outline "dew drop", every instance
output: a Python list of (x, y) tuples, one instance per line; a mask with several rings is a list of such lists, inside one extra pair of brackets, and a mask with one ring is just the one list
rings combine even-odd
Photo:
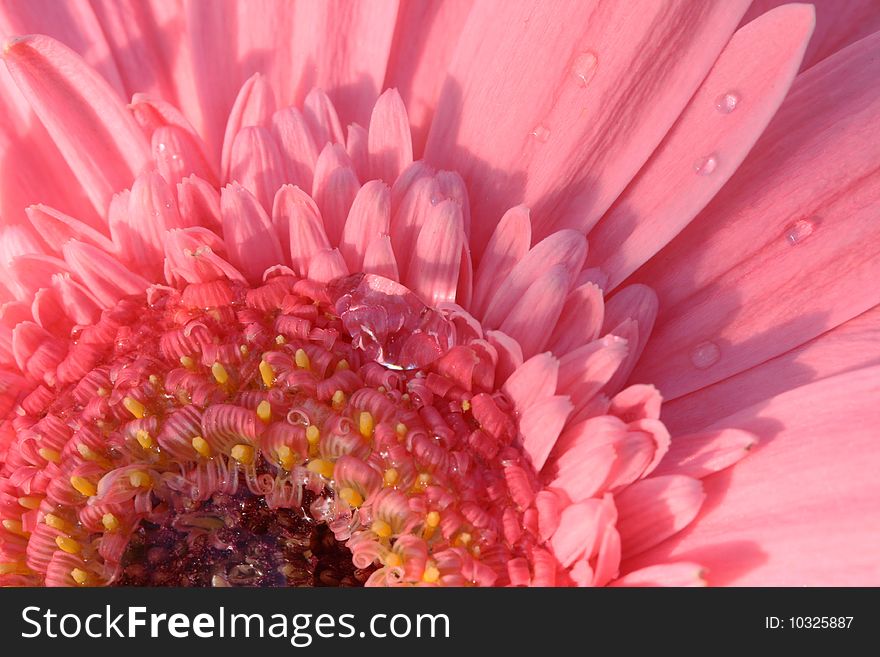
[(582, 53), (576, 58), (572, 68), (572, 73), (578, 81), (580, 85), (586, 87), (592, 79), (596, 71), (598, 63), (598, 59), (594, 52), (587, 51)]
[(157, 144), (156, 149), (158, 153), (163, 153), (166, 149), (167, 148), (166, 144), (160, 142), (160, 143)]
[(550, 131), (545, 125), (540, 124), (531, 132), (531, 136), (538, 140), (540, 142), (545, 144), (548, 140), (550, 135)]
[(814, 224), (809, 220), (803, 219), (797, 221), (788, 228), (785, 233), (785, 238), (788, 244), (792, 246), (798, 245), (811, 235), (814, 229)]
[(698, 369), (704, 370), (717, 363), (720, 358), (720, 349), (716, 343), (709, 341), (696, 345), (691, 351), (690, 356), (692, 364)]
[(716, 169), (718, 164), (718, 159), (715, 153), (699, 158), (694, 164), (694, 170), (698, 175), (705, 176), (711, 175)]
[(715, 101), (715, 107), (721, 114), (730, 114), (736, 109), (741, 99), (740, 95), (734, 91), (729, 91), (720, 95), (719, 95)]

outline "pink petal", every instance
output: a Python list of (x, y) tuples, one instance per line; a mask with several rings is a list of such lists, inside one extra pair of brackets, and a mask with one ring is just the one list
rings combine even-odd
[(370, 121), (368, 140), (368, 148), (370, 164), (370, 178), (385, 180), (390, 184), (394, 182), (402, 171), (412, 163), (413, 157), (409, 123), (403, 102), (398, 92), (394, 89), (389, 89), (380, 96), (373, 109)]
[(319, 283), (328, 283), (334, 280), (345, 276), (350, 273), (346, 267), (344, 259), (337, 249), (326, 249), (315, 254), (311, 259), (308, 270), (308, 278)]
[(211, 165), (205, 158), (202, 147), (190, 133), (178, 126), (161, 126), (154, 131), (151, 138), (151, 149), (158, 170), (169, 183), (176, 184), (189, 175), (194, 174), (217, 185), (217, 177)]
[(71, 270), (105, 308), (111, 307), (123, 296), (142, 294), (150, 284), (149, 281), (130, 271), (115, 259), (96, 247), (70, 239), (63, 247), (64, 258)]
[[(798, 69), (814, 24), (814, 10), (808, 5), (787, 5), (764, 15), (738, 30), (725, 47), (712, 69), (658, 149), (590, 234), (592, 249), (588, 264), (602, 268), (609, 276), (610, 291), (674, 237), (711, 199), (739, 166), (781, 104)], [(712, 157), (712, 174), (695, 172), (695, 166)]]
[(368, 143), (369, 137), (367, 131), (359, 125), (353, 123), (348, 126), (348, 130), (346, 142), (346, 150), (352, 162), (357, 175), (360, 180), (365, 180), (369, 178), (370, 163), (369, 160), (369, 147)]
[(277, 192), (273, 207), (273, 221), (279, 234), (283, 236), (289, 232), (289, 244), (292, 266), (295, 272), (304, 277), (308, 272), (308, 264), (313, 255), (321, 251), (330, 249), (330, 243), (324, 230), (324, 225), (317, 207), (310, 196), (297, 187), (285, 184)]
[(706, 496), (700, 481), (685, 476), (671, 475), (660, 477), (654, 477), (636, 482), (614, 497), (619, 514), (617, 525), (625, 558), (641, 553), (681, 530), (691, 522), (697, 514)]
[(309, 92), (304, 101), (304, 117), (310, 129), (319, 152), (323, 150), (327, 144), (344, 144), (344, 133), (334, 104), (320, 87), (316, 87)]
[(214, 187), (204, 180), (196, 176), (190, 176), (178, 183), (178, 205), (182, 219), (186, 220), (191, 225), (202, 226), (219, 232), (221, 224), (220, 209), (220, 195)]
[(614, 467), (617, 456), (615, 444), (625, 432), (624, 426), (618, 419), (605, 416), (591, 419), (572, 426), (568, 426), (559, 438), (542, 474), (551, 487), (562, 489), (573, 502), (579, 502), (593, 496), (602, 489)]
[(224, 135), (221, 160), (221, 178), (225, 181), (230, 181), (233, 147), (238, 133), (244, 128), (250, 126), (257, 126), (268, 127), (276, 107), (276, 103), (274, 93), (265, 77), (259, 74), (254, 74), (242, 85), (228, 118)]
[(553, 328), (557, 323), (568, 292), (571, 278), (570, 273), (562, 264), (553, 267), (541, 275), (532, 283), (513, 307), (502, 323), (500, 329), (519, 342), (525, 358), (529, 358), (543, 349)]
[(572, 409), (572, 404), (569, 398), (564, 396), (551, 396), (536, 402), (528, 407), (521, 413), (519, 421), (519, 430), (522, 437), (522, 448), (528, 456), (534, 469), (539, 470), (543, 467)]
[(553, 228), (575, 227), (582, 231), (593, 225), (648, 158), (695, 91), (734, 30), (749, 3), (745, 0), (710, 4), (702, 12), (689, 3), (672, 6), (650, 2), (513, 5), (502, 1), (476, 3), (462, 32), (436, 111), (425, 152), (428, 162), (463, 174), (475, 203), (475, 245), (479, 255), (497, 219), (512, 198), (531, 206), (539, 237), (546, 236)]
[(661, 564), (640, 569), (629, 573), (610, 583), (609, 586), (624, 587), (701, 587), (706, 585), (705, 577), (706, 573), (705, 568), (698, 564), (687, 562)]
[(14, 79), (53, 139), (98, 212), (104, 214), (113, 193), (128, 186), (149, 159), (149, 148), (138, 126), (109, 85), (71, 50), (48, 37), (38, 35), (15, 39), (7, 44), (4, 51), (4, 59)]
[(89, 226), (50, 207), (43, 205), (35, 205), (26, 208), (26, 213), (31, 224), (43, 240), (55, 251), (60, 252), (64, 243), (71, 239), (75, 239), (95, 246), (109, 252), (115, 250), (112, 242), (105, 236)]
[(566, 299), (558, 321), (548, 341), (549, 348), (556, 354), (565, 354), (597, 338), (600, 334), (604, 319), (604, 302), (602, 290), (593, 283), (586, 283), (571, 291)]
[(306, 122), (300, 111), (293, 107), (287, 107), (276, 112), (272, 118), (272, 131), (280, 150), (285, 166), (285, 177), (286, 181), (304, 189), (310, 189), (312, 185), (314, 170), (318, 155), (318, 149)]
[(841, 373), (880, 363), (880, 356), (875, 348), (880, 340), (880, 305), (793, 350), (751, 369), (663, 405), (663, 419), (673, 433), (694, 431), (763, 400), (794, 388)]
[(437, 98), (440, 94), (448, 66), (454, 53), (457, 40), (473, 4), (472, 0), (430, 0), (421, 2), (402, 2), (398, 15), (394, 41), (389, 58), (384, 86), (398, 89), (405, 102), (412, 128), (414, 150), (418, 157), (423, 150)]
[(574, 561), (583, 556), (589, 559), (599, 550), (601, 541), (607, 527), (613, 526), (616, 519), (616, 510), (609, 495), (602, 499), (591, 499), (568, 506), (562, 512), (559, 526), (552, 538), (551, 543), (555, 557), (566, 567), (572, 565)]
[(872, 586), (880, 583), (880, 564), (877, 559), (877, 546), (880, 541), (877, 500), (880, 495), (880, 452), (876, 448), (880, 406), (870, 401), (877, 398), (880, 368), (872, 367), (825, 379), (784, 393), (720, 421), (717, 426), (736, 426), (760, 435), (762, 444), (732, 470), (704, 479), (708, 499), (698, 520), (685, 532), (645, 553), (627, 566), (636, 568), (660, 561), (692, 560), (707, 567), (709, 584), (777, 586)]
[(473, 302), (471, 308), (474, 315), (479, 316), (483, 314), (498, 285), (507, 277), (515, 265), (528, 253), (531, 242), (531, 222), (528, 208), (524, 206), (517, 206), (507, 211), (501, 219), (489, 240), (476, 273)]
[(870, 283), (880, 278), (880, 226), (871, 220), (874, 205), (880, 200), (880, 173), (875, 165), (880, 157), (880, 89), (873, 82), (880, 73), (880, 60), (875, 56), (880, 33), (846, 48), (798, 77), (783, 107), (741, 168), (704, 212), (635, 277), (656, 290), (663, 313), (632, 379), (655, 383), (669, 400), (747, 369), (791, 349), (880, 303), (880, 287)]
[(462, 249), (464, 242), (461, 208), (456, 202), (447, 200), (433, 207), (419, 233), (407, 268), (406, 285), (428, 304), (436, 306), (438, 303), (455, 300), (459, 277)]
[(521, 412), (533, 404), (554, 394), (557, 387), (559, 364), (558, 360), (549, 353), (543, 353), (534, 356), (523, 363), (506, 381), (503, 386), (503, 391), (513, 402), (518, 411)]
[(652, 331), (658, 310), (658, 299), (654, 291), (646, 285), (631, 285), (619, 291), (605, 304), (603, 331), (626, 338), (629, 346), (627, 357), (608, 384), (606, 389), (611, 393), (616, 392), (623, 386), (639, 359)]
[(264, 127), (251, 126), (243, 128), (237, 134), (233, 144), (230, 163), (230, 179), (239, 183), (254, 195), (267, 212), (271, 211), (275, 194), (284, 182), (284, 164), (278, 146), (270, 132)]
[(680, 474), (696, 478), (702, 478), (731, 466), (744, 458), (757, 442), (757, 438), (749, 432), (730, 428), (721, 430), (675, 437), (667, 454), (656, 470), (654, 475)]
[(381, 181), (373, 180), (361, 187), (354, 199), (344, 227), (339, 247), (349, 270), (354, 272), (361, 271), (364, 259), (368, 252), (367, 247), (375, 240), (388, 233), (390, 229), (390, 187)]
[(344, 225), (353, 201), (360, 186), (351, 161), (343, 146), (327, 144), (321, 152), (316, 164), (312, 192), (312, 196), (320, 209), (326, 232), (332, 244), (339, 244)]
[(378, 275), (395, 281), (399, 281), (399, 271), (396, 258), (393, 250), (390, 236), (386, 235), (381, 235), (368, 244), (366, 250), (366, 254), (364, 258), (362, 271), (365, 273)]
[(224, 238), (230, 263), (242, 272), (252, 284), (260, 281), (266, 269), (284, 262), (284, 258), (280, 243), (269, 217), (253, 195), (236, 182), (223, 188), (221, 195), (221, 210)]
[[(802, 68), (806, 69), (847, 46), (875, 32), (880, 30), (880, 6), (873, 0), (852, 0), (842, 3), (837, 0), (812, 0), (816, 15), (816, 28), (808, 46)], [(743, 20), (744, 23), (752, 20), (775, 7), (786, 2), (786, 0), (754, 0)]]
[(512, 267), (507, 277), (501, 282), (496, 284), (495, 292), (488, 304), (483, 319), (483, 325), (494, 328), (501, 325), (507, 315), (532, 284), (556, 265), (562, 265), (570, 275), (569, 285), (583, 265), (587, 250), (586, 241), (582, 235), (572, 230), (564, 230), (553, 234), (538, 243), (518, 262)]
[(572, 397), (576, 410), (583, 408), (608, 382), (625, 359), (628, 352), (627, 340), (611, 335), (590, 343), (570, 352), (560, 359), (558, 390)]

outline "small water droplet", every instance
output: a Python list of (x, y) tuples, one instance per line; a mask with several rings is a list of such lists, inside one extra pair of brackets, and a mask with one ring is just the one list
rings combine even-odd
[(541, 143), (545, 143), (549, 140), (550, 133), (549, 129), (545, 125), (540, 124), (532, 131), (531, 135)]
[(167, 149), (166, 144), (162, 143), (158, 143), (156, 147), (157, 152), (162, 153)]
[(698, 344), (692, 349), (690, 356), (692, 364), (698, 369), (706, 369), (717, 363), (720, 358), (720, 349), (716, 343), (709, 341)]
[(694, 170), (698, 175), (707, 176), (712, 174), (718, 166), (718, 160), (715, 153), (699, 158), (694, 164)]
[(794, 223), (786, 230), (785, 235), (786, 241), (792, 246), (798, 245), (811, 235), (814, 229), (814, 224), (811, 220), (803, 219)]
[(730, 114), (736, 109), (742, 97), (735, 91), (729, 91), (718, 96), (715, 102), (715, 106), (718, 111), (723, 114)]
[(430, 200), (431, 205), (434, 206), (438, 205), (442, 199), (441, 195), (437, 193), (432, 193)]
[(598, 59), (594, 52), (587, 51), (582, 53), (576, 58), (572, 68), (572, 72), (575, 77), (582, 86), (586, 87), (594, 76), (598, 63)]

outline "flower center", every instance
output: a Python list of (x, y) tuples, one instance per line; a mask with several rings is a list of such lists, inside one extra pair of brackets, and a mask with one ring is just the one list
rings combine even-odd
[(53, 584), (76, 583), (260, 585), (358, 584), (372, 571), (371, 583), (493, 584), (506, 582), (508, 561), (527, 556), (534, 543), (515, 498), (518, 481), (536, 479), (518, 444), (516, 418), (510, 403), (495, 387), (493, 354), (472, 317), (458, 307), (430, 308), (404, 286), (379, 276), (358, 274), (325, 285), (300, 279), (281, 269), (256, 288), (225, 279), (190, 284), (181, 290), (155, 285), (143, 296), (123, 299), (94, 325), (74, 330), (68, 352), (50, 342), (35, 356), (44, 359), (45, 382), (25, 399), (15, 424), (21, 458), (33, 465), (18, 472), (50, 481), (32, 483), (37, 494), (22, 517), (27, 567)]

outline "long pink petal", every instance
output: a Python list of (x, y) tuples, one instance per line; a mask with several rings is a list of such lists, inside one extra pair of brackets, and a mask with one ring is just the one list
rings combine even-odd
[(543, 467), (573, 407), (569, 398), (565, 396), (551, 396), (536, 402), (525, 409), (520, 415), (519, 428), (522, 438), (522, 446), (529, 458), (534, 469), (539, 470)]
[(602, 290), (593, 283), (586, 283), (571, 291), (565, 302), (558, 322), (548, 342), (550, 349), (557, 354), (565, 354), (593, 340), (599, 336), (604, 320), (604, 302)]
[(706, 585), (705, 568), (698, 564), (687, 562), (661, 564), (644, 568), (628, 573), (622, 577), (611, 582), (608, 586), (621, 587), (701, 587)]
[(104, 307), (111, 307), (123, 296), (142, 294), (151, 282), (132, 272), (114, 258), (99, 249), (72, 239), (63, 246), (64, 258), (70, 269)]
[(520, 413), (534, 403), (555, 394), (557, 385), (559, 366), (558, 360), (548, 353), (543, 353), (534, 356), (523, 363), (506, 381), (503, 386), (503, 390), (514, 403)]
[(506, 333), (519, 342), (525, 358), (529, 358), (544, 348), (552, 330), (558, 320), (569, 290), (571, 275), (564, 266), (560, 264), (551, 268), (532, 283), (509, 312), (500, 326), (500, 330)]
[(280, 242), (269, 217), (254, 196), (240, 185), (234, 183), (223, 188), (221, 195), (221, 210), (224, 238), (230, 263), (241, 271), (252, 284), (259, 282), (266, 269), (279, 264), (285, 264)]
[(464, 240), (461, 208), (455, 201), (447, 200), (433, 207), (420, 231), (410, 258), (405, 281), (408, 286), (427, 303), (433, 305), (442, 302), (455, 301), (461, 265), (461, 257)]
[(880, 354), (876, 347), (880, 342), (880, 305), (795, 349), (751, 369), (663, 405), (663, 419), (673, 433), (689, 432), (701, 429), (724, 417), (791, 389), (831, 376), (880, 363)]
[(666, 399), (678, 397), (754, 366), (799, 345), (880, 303), (880, 287), (872, 283), (880, 278), (880, 225), (871, 219), (880, 197), (880, 87), (872, 82), (880, 75), (880, 60), (876, 56), (880, 32), (834, 55), (799, 76), (779, 113), (739, 171), (699, 217), (635, 276), (656, 290), (662, 310), (655, 331), (632, 378), (657, 384)]
[(389, 58), (384, 87), (398, 88), (405, 102), (412, 130), (414, 151), (418, 158), (422, 153), (433, 113), (446, 76), (446, 71), (454, 53), (458, 36), (461, 32), (473, 4), (473, 0), (427, 0), (420, 2), (401, 2), (393, 44)]
[(877, 427), (880, 423), (880, 406), (873, 402), (880, 392), (880, 368), (873, 367), (832, 377), (782, 394), (720, 421), (717, 426), (734, 426), (759, 434), (762, 444), (732, 470), (704, 479), (708, 499), (697, 521), (686, 531), (626, 564), (632, 569), (663, 561), (694, 561), (707, 567), (709, 584), (777, 586), (874, 586), (880, 583), (880, 563), (877, 559), (880, 530), (877, 501), (880, 496), (880, 453), (877, 449)]
[(312, 196), (320, 209), (324, 220), (324, 227), (332, 244), (339, 244), (345, 222), (354, 199), (360, 186), (351, 161), (342, 145), (328, 143), (321, 152), (316, 164), (312, 192)]
[[(880, 5), (873, 0), (848, 0), (844, 3), (837, 0), (812, 0), (810, 4), (814, 6), (816, 13), (816, 30), (808, 45), (802, 68), (806, 69), (847, 46), (875, 32), (880, 30)], [(754, 0), (743, 19), (745, 23), (782, 4), (786, 4), (788, 0)]]
[(518, 262), (528, 253), (531, 243), (531, 222), (528, 209), (524, 206), (517, 206), (508, 210), (501, 219), (492, 234), (484, 252), (476, 273), (472, 311), (477, 316), (482, 315), (499, 284), (504, 280)]
[(390, 187), (380, 180), (372, 180), (359, 189), (353, 202), (343, 230), (339, 248), (350, 271), (361, 271), (364, 260), (368, 253), (367, 247), (375, 240), (388, 233), (390, 228)]
[(364, 258), (362, 271), (365, 273), (378, 275), (396, 281), (400, 279), (398, 266), (396, 257), (392, 247), (391, 239), (389, 235), (381, 235), (368, 244)]
[(253, 194), (267, 212), (271, 211), (275, 194), (284, 182), (284, 164), (277, 144), (273, 136), (265, 127), (251, 126), (240, 130), (235, 138), (232, 149), (230, 163), (230, 179), (241, 184)]
[(409, 122), (405, 107), (397, 90), (389, 89), (382, 94), (376, 103), (371, 116), (368, 137), (368, 148), (371, 179), (380, 179), (392, 185), (402, 171), (413, 162), (413, 154)]
[(99, 213), (104, 214), (113, 193), (128, 186), (149, 159), (149, 148), (139, 127), (109, 85), (74, 52), (50, 38), (38, 35), (15, 39), (5, 45), (4, 58), (12, 76), (55, 142)]
[(718, 3), (599, 2), (535, 3), (498, 1), (476, 3), (463, 30), (434, 117), (425, 152), (429, 163), (461, 172), (474, 199), (476, 251), (479, 255), (504, 208), (521, 201), (533, 209), (537, 235), (544, 237), (554, 228), (575, 227), (582, 231), (593, 225), (650, 155), (700, 84), (748, 6), (747, 0)]
[(285, 178), (287, 182), (305, 189), (311, 189), (315, 165), (318, 155), (318, 150), (311, 133), (302, 114), (297, 108), (287, 107), (276, 112), (272, 118), (272, 130), (285, 163)]
[(809, 5), (787, 5), (764, 15), (738, 30), (725, 47), (712, 69), (658, 149), (590, 234), (592, 250), (587, 265), (601, 267), (609, 276), (608, 291), (612, 289), (671, 240), (711, 199), (737, 169), (783, 101), (798, 69), (813, 27), (814, 13)]
[(284, 239), (284, 235), (289, 234), (289, 245), (292, 266), (295, 272), (302, 276), (307, 275), (311, 258), (318, 252), (330, 249), (330, 245), (319, 210), (310, 196), (297, 187), (285, 184), (278, 191), (275, 198), (272, 218), (278, 234)]
[(226, 125), (222, 148), (220, 173), (223, 181), (229, 181), (231, 172), (233, 149), (237, 136), (242, 129), (251, 126), (268, 127), (276, 108), (276, 101), (273, 89), (265, 77), (259, 74), (254, 74), (244, 83), (239, 91), (229, 115)]
[(743, 430), (725, 428), (721, 430), (675, 437), (667, 454), (655, 471), (654, 475), (681, 474), (696, 478), (701, 478), (731, 466), (747, 456), (747, 454), (757, 442), (757, 438), (752, 434)]
[(114, 252), (114, 245), (106, 236), (76, 219), (45, 205), (34, 205), (26, 208), (26, 213), (31, 224), (43, 240), (56, 252), (60, 252), (64, 243), (71, 239), (75, 239), (91, 244), (108, 252)]

